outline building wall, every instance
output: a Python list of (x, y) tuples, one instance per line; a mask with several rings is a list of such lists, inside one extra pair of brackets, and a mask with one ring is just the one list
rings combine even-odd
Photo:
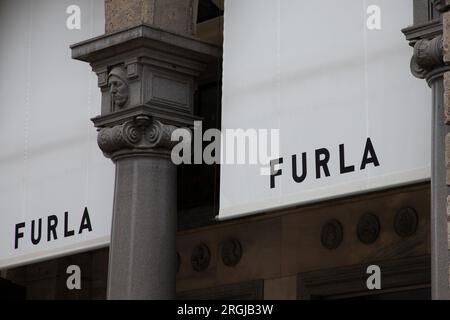
[[(223, 299), (292, 299), (305, 298), (302, 281), (308, 282), (318, 271), (321, 278), (328, 277), (336, 284), (356, 279), (363, 286), (367, 277), (364, 269), (371, 264), (379, 264), (386, 267), (386, 272), (406, 273), (413, 265), (405, 269), (404, 260), (419, 264), (418, 274), (409, 275), (398, 285), (392, 284), (392, 289), (417, 285), (424, 287), (428, 286), (429, 266), (423, 265), (429, 263), (430, 245), (430, 208), (430, 191), (428, 183), (341, 199), (293, 209), (270, 213), (179, 232), (177, 248), (180, 259), (179, 270), (177, 277), (177, 290), (180, 298)], [(26, 299), (104, 299), (106, 295), (108, 248), (14, 269), (7, 272), (7, 278), (15, 283), (26, 287)], [(364, 244), (358, 237), (358, 222), (365, 213), (372, 213), (379, 218), (379, 235), (372, 244)], [(326, 249), (321, 240), (324, 225), (331, 220), (337, 220), (342, 226), (342, 242), (334, 249)], [(66, 285), (67, 267), (74, 264), (79, 265), (82, 271), (82, 290), (68, 291)], [(402, 208), (413, 208), (417, 214), (417, 228), (414, 228), (414, 222), (406, 219), (395, 226), (396, 215)], [(241, 259), (237, 248), (221, 254), (227, 240), (236, 240), (240, 243)], [(400, 264), (397, 271), (393, 265), (397, 260)], [(235, 266), (226, 266), (224, 260), (228, 263), (235, 262)], [(404, 231), (410, 231), (411, 235), (405, 236)], [(398, 230), (403, 231), (403, 236), (397, 234)], [(345, 293), (347, 289), (343, 286), (341, 292)], [(336, 295), (340, 289), (334, 288)], [(370, 238), (371, 232), (365, 237)]]
[[(429, 256), (430, 252), (429, 216), (430, 212), (430, 192), (428, 183), (326, 202), (300, 208), (293, 209), (222, 223), (214, 226), (181, 232), (178, 237), (178, 248), (181, 263), (177, 279), (178, 292), (184, 296), (195, 295), (192, 291), (254, 281), (263, 281), (264, 297), (270, 299), (278, 298), (296, 299), (298, 294), (297, 287), (298, 276), (303, 273), (359, 265), (368, 265), (383, 261), (391, 261), (411, 257)], [(358, 238), (357, 232), (360, 219), (365, 213), (371, 213), (378, 217), (380, 225), (379, 237), (371, 244), (364, 244)], [(331, 220), (337, 220), (342, 226), (342, 242), (334, 249), (326, 249), (321, 241), (324, 225)], [(222, 260), (221, 247), (225, 240), (235, 239), (240, 242), (242, 249), (242, 258), (235, 267), (227, 267)], [(402, 237), (396, 232), (395, 223), (396, 215), (402, 208), (411, 208), (416, 211), (418, 219), (417, 229), (414, 231), (413, 223), (407, 219), (397, 225), (397, 229), (410, 230), (412, 235)], [(196, 247), (203, 244), (209, 248), (211, 262), (201, 271), (195, 271)]]
[[(336, 200), (219, 223), (207, 223), (204, 227), (183, 230), (178, 233), (177, 248), (179, 260), (179, 269), (177, 277), (177, 291), (180, 298), (202, 298), (289, 299), (308, 298), (313, 281), (320, 284), (326, 282), (354, 284), (332, 288), (335, 295), (358, 292), (366, 276), (365, 267), (371, 264), (379, 264), (401, 281), (390, 280), (391, 289), (428, 286), (430, 245), (430, 187), (428, 183), (414, 185)], [(106, 295), (106, 283), (108, 267), (108, 248), (8, 270), (2, 276), (26, 289), (26, 299), (104, 299)], [(369, 221), (368, 231), (364, 232), (364, 226), (357, 227), (362, 217), (368, 212), (377, 217), (379, 224), (379, 236), (370, 244), (363, 243), (358, 235), (358, 228), (369, 238), (378, 228)], [(74, 264), (82, 268), (82, 289), (78, 291), (68, 291), (66, 285), (67, 267)], [(207, 40), (217, 43), (221, 42), (221, 36), (211, 32), (211, 28), (222, 23), (220, 18), (209, 23), (210, 27), (198, 28)], [(418, 270), (414, 274), (407, 272), (408, 261)], [(396, 216), (406, 208), (406, 218), (396, 221)], [(209, 216), (213, 216), (215, 212), (208, 212)], [(414, 217), (418, 217), (416, 228)]]

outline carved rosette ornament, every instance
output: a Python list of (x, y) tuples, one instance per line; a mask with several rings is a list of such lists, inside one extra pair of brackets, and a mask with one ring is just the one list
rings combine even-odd
[(172, 133), (178, 128), (174, 126), (162, 124), (160, 121), (154, 120), (147, 116), (138, 116), (133, 121), (129, 121), (121, 125), (118, 125), (111, 128), (108, 127), (100, 129), (98, 136), (98, 144), (100, 148), (108, 158), (114, 158), (114, 154), (119, 151), (125, 150), (134, 151), (142, 151), (154, 149), (163, 149), (170, 150), (176, 142), (171, 141)]

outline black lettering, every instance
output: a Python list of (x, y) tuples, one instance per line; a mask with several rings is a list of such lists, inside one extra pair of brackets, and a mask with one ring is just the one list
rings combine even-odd
[[(330, 177), (330, 172), (328, 167), (328, 163), (330, 159), (330, 152), (325, 148), (321, 149), (319, 149), (315, 151), (316, 161), (316, 178), (319, 179), (321, 178), (321, 168), (322, 168), (324, 172), (326, 177)], [(324, 156), (323, 160), (320, 156)]]
[(374, 148), (370, 138), (368, 138), (366, 144), (364, 153), (361, 166), (361, 170), (364, 170), (368, 164), (373, 163), (375, 167), (378, 167), (380, 164), (378, 159)]
[(345, 148), (344, 144), (341, 144), (339, 147), (340, 165), (340, 170), (341, 174), (343, 174), (350, 173), (355, 171), (355, 166), (347, 166), (346, 168), (345, 161)]
[(74, 230), (70, 230), (69, 232), (68, 227), (68, 212), (65, 212), (64, 225), (64, 237), (69, 237), (74, 236), (75, 232)]
[(89, 215), (88, 210), (89, 209), (85, 208), (82, 219), (79, 231), (79, 234), (83, 234), (82, 233), (84, 229), (88, 229), (89, 232), (92, 232), (92, 228)]
[(15, 249), (18, 249), (18, 243), (19, 239), (24, 237), (24, 233), (23, 232), (19, 232), (20, 229), (25, 228), (25, 223), (20, 223), (15, 225)]
[(283, 158), (278, 158), (280, 159), (272, 160), (270, 163), (271, 176), (270, 179), (270, 185), (271, 189), (274, 189), (275, 187), (275, 177), (278, 176), (282, 175), (282, 171), (281, 169), (275, 170), (275, 165), (283, 164)]
[(42, 219), (41, 217), (38, 221), (38, 236), (36, 237), (35, 238), (36, 228), (35, 226), (36, 220), (32, 220), (31, 235), (31, 241), (33, 245), (37, 245), (40, 243), (42, 234)]
[(292, 174), (293, 178), (296, 183), (300, 183), (304, 181), (306, 179), (307, 173), (307, 155), (308, 154), (304, 153), (302, 155), (302, 175), (299, 177), (297, 173), (297, 155), (293, 155), (292, 158)]
[(56, 229), (58, 224), (58, 220), (57, 216), (53, 215), (48, 217), (48, 224), (47, 237), (47, 241), (50, 242), (53, 234), (53, 239), (56, 240), (57, 240), (57, 234)]

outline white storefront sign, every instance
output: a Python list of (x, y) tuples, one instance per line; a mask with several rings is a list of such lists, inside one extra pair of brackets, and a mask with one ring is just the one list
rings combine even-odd
[(271, 176), (261, 174), (262, 164), (221, 164), (220, 215), (222, 219), (255, 213), (427, 180), (430, 176), (430, 131), (431, 117), (429, 88), (410, 74), (409, 63), (412, 51), (400, 30), (412, 24), (413, 9), (411, 0), (339, 0), (310, 1), (288, 0), (226, 0), (225, 5), (222, 129), (262, 130), (279, 129), (279, 155), (273, 159)]
[(89, 119), (100, 114), (100, 91), (97, 86), (97, 79), (87, 64), (72, 60), (69, 45), (104, 33), (104, 2), (92, 0), (60, 1), (46, 0), (14, 1), (0, 0), (0, 95), (2, 103), (0, 117), (0, 268), (10, 267), (89, 249), (106, 246), (109, 242), (114, 180), (114, 165), (102, 155), (96, 143), (97, 133)]

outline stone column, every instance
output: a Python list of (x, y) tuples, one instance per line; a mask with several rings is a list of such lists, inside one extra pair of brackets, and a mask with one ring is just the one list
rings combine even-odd
[[(189, 36), (192, 31), (192, 21), (179, 24), (185, 27), (172, 30), (184, 34), (177, 34), (165, 31), (155, 21), (163, 21), (167, 12), (176, 12), (181, 17), (177, 21), (192, 19), (192, 12), (189, 6), (196, 1), (106, 0), (107, 30), (112, 33), (71, 46), (73, 58), (90, 63), (97, 76), (102, 95), (101, 115), (92, 120), (99, 131), (98, 144), (103, 153), (116, 164), (116, 175), (108, 279), (108, 299), (175, 299), (176, 255), (175, 241), (176, 231), (177, 174), (170, 158), (172, 132), (177, 128), (192, 126), (195, 119), (193, 112), (194, 94), (197, 78), (211, 64), (216, 64), (220, 53), (219, 48), (200, 42)], [(155, 22), (154, 25), (142, 24)]]
[[(425, 24), (421, 21), (415, 26), (402, 30), (414, 48), (414, 52), (411, 62), (411, 71), (416, 78), (425, 79), (432, 90), (432, 147), (431, 164), (432, 168), (431, 179), (431, 252), (432, 280), (432, 298), (437, 300), (450, 299), (449, 284), (448, 230), (447, 225), (447, 199), (449, 192), (446, 169), (446, 137), (449, 132), (449, 128), (446, 124), (444, 112), (444, 77), (447, 77), (450, 67), (444, 61), (444, 45), (445, 35), (442, 31), (442, 16), (449, 8), (445, 0), (432, 0), (433, 7), (426, 11), (426, 15), (430, 20)], [(434, 12), (430, 9), (435, 11), (436, 16), (429, 17), (429, 12)], [(416, 1), (416, 5), (421, 2), (431, 4), (425, 1)], [(416, 12), (416, 17), (421, 15)]]

